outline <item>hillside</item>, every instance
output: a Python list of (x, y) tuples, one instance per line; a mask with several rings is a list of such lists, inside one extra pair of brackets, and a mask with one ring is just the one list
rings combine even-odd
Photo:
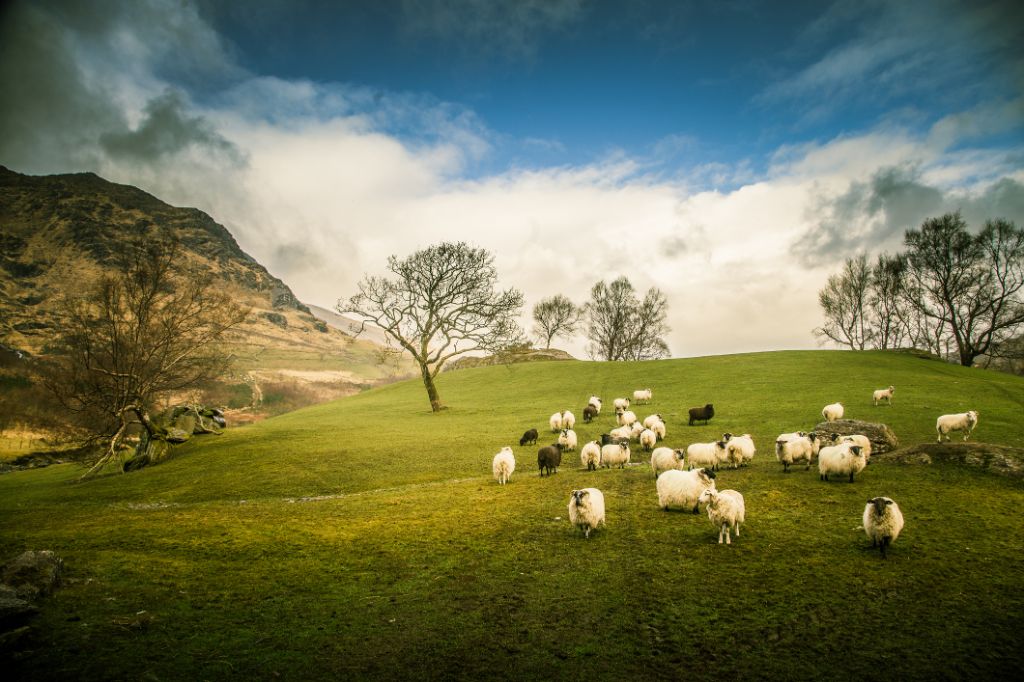
[[(882, 454), (853, 482), (820, 482), (815, 470), (783, 474), (771, 451), (776, 433), (813, 427), (825, 403), (843, 401), (849, 417), (889, 423), (904, 446), (933, 440), (936, 415), (976, 408), (982, 417), (971, 440), (1024, 448), (1024, 379), (897, 354), (811, 351), (766, 353), (638, 363), (537, 362), (444, 373), (437, 383), (449, 410), (433, 415), (418, 381), (396, 383), (186, 444), (164, 465), (75, 484), (80, 469), (70, 464), (0, 476), (0, 556), (49, 547), (65, 557), (67, 584), (43, 603), (36, 625), (16, 646), (14, 674), (31, 679), (191, 678), (556, 679), (896, 679), (995, 678), (1023, 664), (1024, 588), (1019, 571), (1024, 529), (1019, 520), (1024, 483), (938, 458), (931, 464)], [(744, 493), (748, 520), (732, 547), (720, 546), (706, 516), (658, 510), (648, 456), (636, 449), (626, 470), (584, 471), (570, 452), (555, 476), (538, 478), (535, 446), (519, 447), (518, 436), (531, 425), (543, 433), (550, 412), (570, 408), (578, 414), (592, 392), (609, 399), (651, 386), (655, 400), (636, 411), (664, 415), (670, 447), (716, 439), (724, 431), (751, 433), (759, 450), (750, 468), (719, 471), (718, 487)], [(886, 494), (902, 506), (908, 525), (883, 562), (858, 528), (865, 501)], [(605, 491), (609, 524), (587, 541), (565, 521), (569, 491), (591, 485)], [(497, 487), (490, 475), (490, 459), (503, 446), (512, 444), (518, 464), (509, 486)], [(686, 427), (687, 407), (713, 401), (718, 415), (706, 426)], [(593, 425), (576, 424), (582, 443), (613, 426), (607, 409)], [(896, 385), (893, 406), (872, 407), (871, 390)]]

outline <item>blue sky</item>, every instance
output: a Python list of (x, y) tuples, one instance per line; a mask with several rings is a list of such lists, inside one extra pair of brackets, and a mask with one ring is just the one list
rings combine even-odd
[[(617, 2), (578, 0), (382, 0), (376, 2), (168, 0), (14, 0), (0, 8), (0, 163), (27, 174), (93, 171), (114, 181), (137, 185), (173, 204), (198, 206), (227, 226), (243, 247), (309, 302), (329, 307), (351, 294), (362, 273), (382, 271), (387, 258), (444, 239), (464, 239), (494, 251), (504, 285), (523, 289), (529, 305), (558, 292), (583, 303), (594, 281), (627, 275), (640, 290), (657, 285), (670, 299), (671, 350), (678, 355), (814, 346), (818, 289), (848, 254), (899, 250), (903, 232), (940, 213), (960, 209), (975, 228), (994, 216), (1024, 222), (1024, 7), (1020, 2), (903, 1), (765, 2)], [(582, 355), (581, 339), (568, 348)]]

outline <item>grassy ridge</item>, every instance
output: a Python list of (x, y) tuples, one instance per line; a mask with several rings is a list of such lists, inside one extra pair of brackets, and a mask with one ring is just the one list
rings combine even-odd
[[(1024, 380), (886, 353), (784, 352), (627, 364), (561, 362), (484, 368), (441, 375), (439, 390), (451, 409), (433, 416), (417, 382), (392, 385), (190, 443), (159, 468), (77, 484), (72, 466), (0, 476), (0, 548), (6, 556), (27, 548), (53, 548), (66, 558), (69, 583), (46, 602), (35, 633), (15, 660), (16, 672), (44, 679), (154, 676), (159, 679), (255, 677), (316, 678), (327, 676), (473, 678), (738, 676), (916, 678), (988, 676), (1020, 664), (1023, 593), (1020, 559), (1024, 535), (1019, 519), (1024, 490), (1019, 482), (952, 465), (908, 466), (876, 461), (852, 484), (819, 482), (815, 472), (783, 475), (769, 447), (776, 433), (814, 426), (822, 405), (839, 399), (850, 417), (888, 422), (903, 443), (932, 440), (937, 414), (978, 408), (977, 440), (1024, 446)], [(654, 389), (655, 403), (637, 413), (659, 412), (668, 420), (668, 445), (711, 440), (725, 431), (753, 433), (759, 452), (751, 468), (720, 473), (719, 488), (736, 488), (747, 498), (748, 523), (732, 548), (719, 547), (707, 517), (659, 511), (649, 467), (587, 473), (569, 453), (559, 475), (537, 478), (534, 448), (516, 445), (525, 427), (543, 428), (555, 409), (581, 410), (591, 392), (610, 400), (644, 386)], [(859, 518), (867, 497), (889, 494), (903, 506), (908, 526), (885, 563), (867, 549)], [(609, 527), (584, 542), (565, 521), (569, 490), (591, 485), (606, 492)], [(508, 487), (490, 480), (490, 458), (503, 445), (514, 444), (518, 467)], [(685, 427), (686, 408), (713, 401), (719, 414), (707, 427)], [(871, 389), (895, 384), (894, 407), (871, 407)], [(593, 425), (576, 424), (582, 441), (611, 427), (610, 410)], [(154, 617), (146, 628), (130, 624), (141, 609)]]

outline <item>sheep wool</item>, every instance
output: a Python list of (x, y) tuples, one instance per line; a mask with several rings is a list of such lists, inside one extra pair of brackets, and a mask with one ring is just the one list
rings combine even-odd
[(783, 436), (792, 436), (796, 434), (782, 434), (776, 442), (776, 452), (777, 458), (784, 466), (784, 473), (789, 473), (789, 467), (793, 464), (800, 461), (806, 462), (805, 470), (809, 470), (813, 457), (819, 454), (820, 443), (816, 435), (812, 433), (783, 440)]
[(572, 412), (568, 410), (562, 413), (562, 429), (570, 429), (574, 428), (576, 420), (575, 416)]
[(819, 452), (819, 470), (820, 480), (829, 481), (829, 475), (848, 475), (850, 484), (854, 482), (854, 475), (862, 471), (867, 463), (860, 447), (851, 443), (840, 443), (839, 445), (821, 448)]
[(720, 463), (725, 462), (726, 452), (726, 442), (721, 441), (706, 443), (695, 443), (688, 446), (686, 452), (690, 469), (706, 467), (714, 469), (718, 469)]
[(653, 449), (657, 442), (657, 434), (653, 431), (649, 429), (644, 429), (641, 433), (639, 439), (641, 445), (645, 451), (649, 452)]
[[(852, 434), (839, 437), (837, 442), (841, 443), (845, 442), (860, 446), (866, 461), (870, 461), (872, 445), (870, 440), (867, 436), (860, 434)], [(835, 437), (832, 441), (836, 441)]]
[(953, 431), (963, 431), (965, 435), (962, 440), (967, 441), (971, 431), (977, 426), (979, 412), (971, 410), (965, 413), (944, 415), (938, 418), (936, 424), (936, 428), (938, 435), (937, 442), (941, 442), (944, 435), (946, 438), (946, 442), (950, 440), (949, 434)]
[(837, 402), (824, 407), (822, 411), (822, 415), (825, 420), (829, 422), (832, 422), (843, 418), (844, 412), (843, 404)]
[(596, 470), (601, 464), (601, 445), (596, 441), (592, 441), (585, 444), (580, 451), (581, 465), (588, 470)]
[(617, 410), (625, 410), (629, 408), (630, 404), (629, 399), (625, 398), (616, 398), (613, 402), (613, 407)]
[(653, 414), (646, 417), (643, 421), (643, 425), (647, 428), (652, 428), (654, 424), (658, 423), (662, 423), (664, 420), (660, 414)]
[(573, 451), (576, 449), (578, 442), (577, 434), (570, 428), (564, 428), (559, 437), (558, 442), (563, 451)]
[(580, 490), (573, 490), (568, 505), (568, 514), (570, 522), (585, 533), (585, 537), (589, 539), (590, 532), (600, 526), (606, 526), (605, 515), (605, 503), (603, 493), (597, 488), (585, 488)]
[(706, 489), (715, 487), (715, 474), (711, 469), (705, 468), (683, 472), (675, 469), (665, 471), (657, 478), (656, 487), (660, 509), (667, 511), (671, 508), (690, 509), (694, 515), (699, 513), (698, 501), (702, 492)]
[(872, 542), (872, 547), (879, 546), (882, 558), (885, 559), (888, 546), (897, 539), (904, 525), (904, 520), (901, 510), (893, 499), (886, 497), (876, 497), (869, 500), (864, 510), (862, 519), (865, 532), (867, 536)]
[(648, 403), (652, 400), (652, 390), (649, 388), (643, 389), (635, 390), (633, 394), (633, 402), (637, 404)]
[(562, 424), (562, 415), (560, 412), (556, 412), (549, 417), (549, 422), (550, 430), (554, 433), (561, 431), (563, 427)]
[(887, 404), (891, 405), (891, 401), (893, 396), (894, 386), (890, 385), (887, 389), (880, 389), (873, 391), (873, 403), (876, 407), (883, 399)]
[(492, 463), (492, 468), (494, 477), (499, 484), (503, 485), (507, 483), (515, 468), (515, 458), (511, 447), (506, 446), (494, 456)]
[(726, 460), (732, 464), (732, 468), (737, 468), (742, 465), (746, 465), (750, 463), (756, 453), (756, 449), (754, 443), (750, 434), (743, 434), (739, 436), (733, 436), (727, 440), (727, 455)]
[(588, 405), (592, 406), (596, 410), (595, 414), (599, 414), (602, 408), (602, 403), (601, 399), (597, 396), (591, 396), (588, 401)]
[(617, 465), (621, 468), (625, 468), (625, 464), (629, 462), (631, 453), (628, 445), (620, 443), (613, 443), (602, 446), (601, 453), (601, 466), (610, 468)]
[(731, 544), (731, 535), (730, 531), (734, 530), (737, 537), (739, 537), (741, 524), (745, 522), (745, 505), (743, 497), (740, 493), (734, 490), (717, 491), (713, 488), (703, 490), (699, 498), (699, 503), (705, 503), (709, 520), (719, 531), (718, 543)]
[(680, 449), (674, 449), (666, 447), (654, 448), (651, 459), (651, 466), (656, 479), (662, 473), (669, 470), (683, 470), (685, 452)]
[(638, 421), (636, 414), (630, 410), (624, 410), (617, 413), (616, 417), (617, 423), (621, 426), (631, 426)]

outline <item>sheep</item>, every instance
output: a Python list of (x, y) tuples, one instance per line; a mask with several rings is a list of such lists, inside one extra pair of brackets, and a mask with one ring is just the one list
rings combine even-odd
[(953, 431), (964, 431), (965, 434), (962, 440), (967, 441), (971, 431), (977, 426), (979, 413), (973, 410), (965, 413), (943, 415), (938, 418), (936, 424), (936, 428), (938, 435), (937, 442), (942, 442), (942, 436), (946, 437), (947, 442), (950, 440), (949, 433)]
[(583, 410), (583, 417), (584, 423), (591, 423), (594, 417), (595, 417), (599, 414), (599, 410), (592, 405), (588, 404)]
[(559, 437), (558, 442), (563, 452), (568, 451), (573, 451), (577, 448), (578, 439), (577, 434), (571, 428), (564, 428)]
[(724, 535), (725, 544), (731, 544), (731, 537), (730, 530), (735, 530), (735, 535), (739, 537), (741, 524), (745, 522), (745, 506), (743, 497), (738, 491), (730, 490), (717, 491), (713, 488), (702, 490), (697, 502), (706, 504), (706, 510), (710, 521), (719, 531), (718, 544), (722, 544)]
[(660, 422), (664, 422), (662, 415), (658, 414), (653, 414), (646, 417), (643, 421), (643, 425), (647, 428), (652, 428), (653, 424)]
[(639, 440), (641, 445), (646, 452), (649, 452), (653, 449), (657, 442), (657, 434), (653, 431), (649, 429), (644, 429), (640, 435)]
[(756, 449), (750, 434), (743, 434), (739, 436), (733, 436), (726, 434), (731, 436), (728, 440), (723, 436), (723, 441), (727, 441), (727, 460), (733, 464), (733, 468), (738, 468), (739, 466), (749, 464), (752, 460), (756, 452)]
[(867, 536), (872, 542), (872, 549), (877, 545), (880, 549), (882, 558), (885, 559), (888, 546), (897, 539), (904, 525), (904, 520), (901, 510), (893, 499), (886, 497), (876, 497), (869, 500), (864, 510), (862, 519), (865, 532)]
[(809, 433), (801, 431), (801, 432), (784, 433), (779, 435), (776, 440), (777, 443), (781, 441), (786, 441), (802, 437), (806, 437)]
[(632, 428), (625, 426), (623, 426), (610, 430), (610, 436), (617, 441), (620, 440), (624, 440), (629, 441), (632, 437)]
[(693, 426), (695, 421), (703, 421), (706, 425), (709, 419), (714, 416), (714, 409), (712, 404), (706, 404), (703, 408), (699, 407), (689, 408), (689, 426)]
[(629, 398), (616, 398), (613, 402), (613, 406), (616, 411), (629, 409), (630, 403)]
[(891, 405), (891, 401), (894, 393), (894, 386), (890, 385), (887, 389), (879, 389), (873, 391), (873, 403), (876, 407), (883, 399), (887, 404)]
[(685, 472), (674, 469), (665, 471), (657, 478), (656, 487), (660, 509), (667, 511), (672, 507), (692, 510), (693, 515), (699, 513), (698, 501), (702, 492), (706, 489), (715, 487), (715, 473), (710, 469), (704, 468)]
[(646, 389), (635, 390), (633, 393), (633, 402), (637, 404), (644, 404), (649, 403), (652, 399), (652, 390), (648, 388)]
[[(776, 440), (776, 452), (777, 458), (784, 466), (784, 473), (789, 473), (789, 467), (794, 463), (802, 460), (806, 462), (805, 470), (809, 470), (813, 457), (819, 454), (820, 443), (816, 434), (812, 433), (787, 440)], [(781, 434), (785, 436), (794, 434)]]
[(661, 473), (670, 470), (683, 470), (684, 466), (684, 450), (665, 447), (654, 448), (651, 459), (651, 464), (656, 480)]
[(549, 475), (557, 472), (557, 468), (561, 462), (561, 448), (558, 443), (542, 447), (538, 452), (538, 465), (541, 477), (545, 476), (545, 471)]
[(722, 441), (706, 443), (695, 443), (688, 446), (686, 452), (690, 469), (704, 467), (717, 469), (720, 463), (724, 461), (726, 450), (726, 443)]
[(530, 429), (525, 431), (523, 435), (519, 441), (521, 447), (527, 444), (536, 444), (538, 436), (538, 431), (535, 429)]
[(872, 446), (870, 439), (864, 435), (860, 434), (854, 434), (841, 436), (833, 432), (830, 436), (831, 441), (835, 444), (846, 442), (860, 446), (864, 455), (866, 462), (870, 462)]
[(832, 404), (826, 405), (822, 410), (822, 415), (827, 422), (832, 422), (842, 418), (844, 414), (844, 409), (841, 403), (837, 402)]
[(645, 429), (641, 423), (638, 421), (632, 424), (631, 428), (631, 440), (639, 442), (641, 435)]
[(848, 475), (850, 484), (854, 482), (854, 475), (864, 469), (866, 462), (860, 446), (849, 443), (841, 443), (840, 445), (821, 448), (819, 454), (819, 476), (821, 481), (828, 481), (829, 474)]
[(616, 418), (617, 423), (621, 426), (631, 426), (638, 421), (636, 414), (630, 410), (624, 410), (622, 411), (617, 411)]
[(595, 414), (599, 414), (602, 408), (602, 402), (599, 396), (591, 396), (588, 401), (588, 405), (595, 409)]
[(623, 438), (618, 436), (614, 436), (610, 433), (606, 433), (600, 435), (600, 441), (602, 446), (612, 443), (623, 443), (627, 445), (629, 444), (629, 437)]
[(587, 488), (579, 490), (573, 490), (568, 505), (568, 514), (570, 522), (585, 533), (585, 537), (589, 539), (590, 532), (600, 525), (605, 527), (605, 508), (603, 492), (595, 488)]
[(589, 471), (596, 470), (601, 463), (601, 444), (597, 441), (592, 441), (587, 443), (582, 447), (580, 452), (581, 464)]
[(574, 429), (576, 419), (574, 414), (570, 411), (566, 410), (562, 415), (562, 429)]
[(654, 431), (657, 436), (659, 440), (664, 440), (666, 436), (666, 427), (664, 423), (659, 421), (655, 423), (649, 428)]
[(549, 419), (549, 425), (551, 432), (556, 433), (562, 430), (562, 416), (561, 412), (555, 412)]
[(610, 468), (613, 466), (618, 465), (620, 469), (624, 468), (625, 464), (629, 462), (631, 453), (628, 443), (619, 443), (604, 444), (601, 449), (601, 466)]
[(506, 446), (493, 457), (492, 464), (493, 475), (501, 486), (507, 483), (515, 468), (515, 458), (511, 447)]

